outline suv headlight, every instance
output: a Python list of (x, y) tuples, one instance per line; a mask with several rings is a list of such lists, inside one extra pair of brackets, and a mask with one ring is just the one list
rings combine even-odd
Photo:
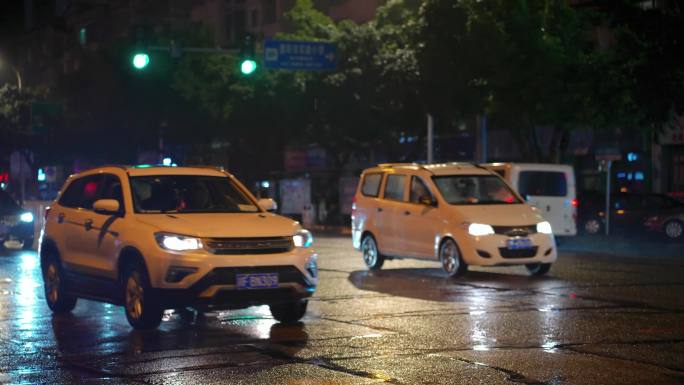
[(313, 237), (311, 233), (307, 230), (301, 229), (294, 235), (293, 236), (293, 241), (295, 246), (298, 247), (302, 247), (307, 248), (312, 246), (313, 242)]
[(20, 220), (23, 222), (29, 223), (34, 221), (34, 217), (32, 213), (30, 212), (25, 212), (20, 215)]
[(537, 224), (536, 227), (538, 233), (547, 234), (553, 234), (551, 225), (548, 221), (544, 221)]
[(160, 247), (167, 250), (176, 251), (180, 251), (195, 250), (200, 249), (203, 247), (201, 239), (197, 238), (174, 234), (166, 233), (156, 233), (155, 236), (156, 240)]
[(492, 226), (487, 224), (474, 223), (470, 223), (468, 226), (468, 233), (473, 236), (481, 236), (495, 234), (494, 230)]

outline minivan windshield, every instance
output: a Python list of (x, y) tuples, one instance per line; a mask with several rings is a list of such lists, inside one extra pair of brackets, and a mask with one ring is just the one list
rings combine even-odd
[(448, 176), (438, 176), (432, 177), (435, 183), (445, 201), (453, 205), (473, 205), (496, 204), (518, 204), (522, 202), (504, 182), (499, 177), (492, 175), (450, 175)]
[(227, 177), (206, 176), (198, 175), (158, 175), (154, 176), (142, 176), (130, 178), (135, 213), (250, 213), (259, 211), (258, 207)]

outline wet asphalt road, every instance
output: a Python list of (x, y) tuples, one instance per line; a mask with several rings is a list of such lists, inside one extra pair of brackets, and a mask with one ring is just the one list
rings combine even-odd
[(302, 324), (287, 327), (274, 322), (266, 307), (214, 314), (194, 319), (190, 313), (169, 314), (158, 331), (138, 332), (129, 328), (121, 308), (81, 299), (72, 315), (53, 316), (45, 304), (36, 252), (0, 252), (0, 383), (97, 384), (356, 384), (377, 383), (408, 384), (684, 384), (684, 251), (681, 257), (624, 257), (564, 251), (547, 278), (529, 278), (521, 267), (476, 269), (457, 282), (443, 277), (436, 263), (407, 260), (387, 262), (383, 271), (370, 274), (346, 237), (317, 238), (322, 281)]

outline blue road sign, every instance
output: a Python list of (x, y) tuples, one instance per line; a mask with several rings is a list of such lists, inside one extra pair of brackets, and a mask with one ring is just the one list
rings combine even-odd
[(271, 69), (277, 69), (301, 71), (319, 71), (334, 70), (336, 67), (336, 47), (333, 43), (319, 42), (295, 41), (273, 40), (266, 40), (264, 46), (264, 67)]

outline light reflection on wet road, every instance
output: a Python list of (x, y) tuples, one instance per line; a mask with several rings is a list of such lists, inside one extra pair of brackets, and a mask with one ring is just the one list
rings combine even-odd
[(159, 330), (146, 332), (132, 331), (120, 307), (80, 299), (73, 314), (53, 316), (45, 305), (37, 253), (0, 251), (0, 383), (39, 383), (62, 384), (82, 383), (201, 384), (362, 384), (366, 383), (425, 384), (671, 384), (684, 383), (684, 258), (623, 258), (565, 253), (547, 278), (529, 278), (523, 268), (476, 269), (456, 282), (443, 277), (436, 263), (413, 261), (390, 261), (381, 272), (366, 272), (359, 254), (352, 250), (346, 238), (319, 238), (321, 284), (303, 323), (287, 326), (273, 321), (266, 306), (194, 317), (191, 312), (168, 311)]

